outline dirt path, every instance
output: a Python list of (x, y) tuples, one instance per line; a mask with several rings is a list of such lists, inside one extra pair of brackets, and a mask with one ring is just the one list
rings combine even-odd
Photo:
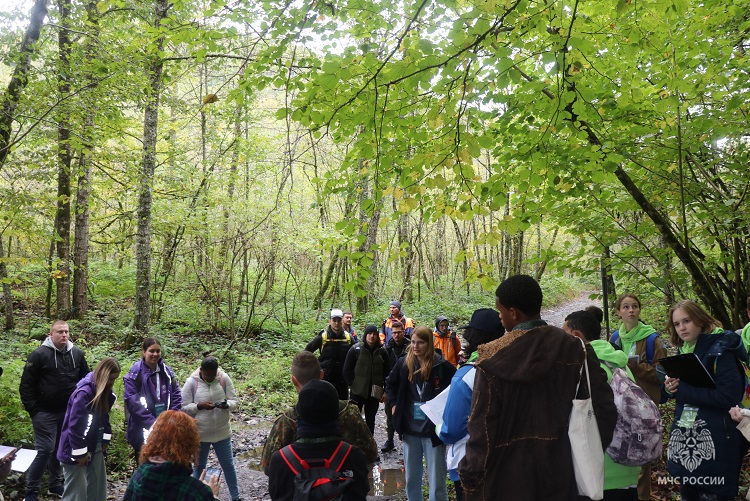
[[(270, 500), (267, 490), (267, 477), (258, 470), (259, 456), (272, 422), (273, 418), (246, 415), (240, 412), (233, 415), (233, 445), (236, 457), (235, 461), (241, 493), (244, 500)], [(404, 487), (402, 446), (400, 440), (396, 439), (396, 450), (386, 453), (381, 453), (381, 462), (373, 467), (372, 491), (369, 500), (405, 499), (403, 492)], [(544, 310), (541, 317), (551, 324), (561, 326), (567, 314), (595, 303), (585, 294), (556, 308)], [(386, 438), (384, 411), (382, 405), (376, 417), (376, 426), (375, 439), (379, 447), (385, 442)], [(110, 483), (109, 492), (110, 499), (121, 499), (127, 485), (123, 480)], [(220, 496), (221, 501), (229, 501), (230, 497), (226, 486), (222, 485)], [(212, 451), (208, 464), (216, 463), (216, 459)]]

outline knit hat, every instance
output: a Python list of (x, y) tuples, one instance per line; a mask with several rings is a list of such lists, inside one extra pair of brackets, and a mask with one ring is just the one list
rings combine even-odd
[(394, 300), (390, 302), (390, 306), (394, 306), (401, 310), (401, 305), (400, 301), (396, 300)]
[(339, 405), (338, 393), (331, 383), (323, 380), (312, 380), (303, 387), (299, 393), (296, 408), (299, 418), (311, 424), (321, 424), (338, 421)]
[(378, 329), (377, 325), (369, 324), (365, 327), (363, 337), (366, 337), (368, 333), (378, 333)]

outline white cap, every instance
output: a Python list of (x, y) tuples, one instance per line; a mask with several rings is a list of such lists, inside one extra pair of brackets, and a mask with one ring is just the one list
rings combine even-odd
[(330, 313), (330, 318), (336, 318), (334, 317), (343, 318), (343, 313), (341, 309), (332, 309)]

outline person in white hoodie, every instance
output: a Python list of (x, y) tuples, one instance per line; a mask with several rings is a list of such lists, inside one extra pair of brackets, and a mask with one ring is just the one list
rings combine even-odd
[(241, 500), (234, 463), (231, 439), (230, 411), (237, 409), (237, 399), (233, 383), (229, 376), (219, 368), (218, 360), (212, 356), (206, 356), (199, 367), (186, 381), (182, 390), (182, 410), (189, 415), (194, 417), (200, 433), (200, 453), (192, 475), (198, 479), (206, 466), (210, 448), (213, 446), (233, 501)]

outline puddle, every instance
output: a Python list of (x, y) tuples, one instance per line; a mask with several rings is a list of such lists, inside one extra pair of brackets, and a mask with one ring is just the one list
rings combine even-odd
[(371, 488), (368, 495), (373, 496), (393, 496), (405, 490), (405, 476), (402, 468), (389, 468), (383, 469), (378, 465), (374, 465), (369, 475)]
[[(403, 468), (383, 468), (378, 464), (373, 466), (368, 475), (370, 481), (371, 489), (368, 495), (373, 496), (393, 496), (405, 490), (405, 477)], [(261, 471), (259, 463), (263, 448), (258, 446), (258, 448), (250, 449), (237, 455), (236, 458), (244, 461), (243, 465), (251, 470)]]

